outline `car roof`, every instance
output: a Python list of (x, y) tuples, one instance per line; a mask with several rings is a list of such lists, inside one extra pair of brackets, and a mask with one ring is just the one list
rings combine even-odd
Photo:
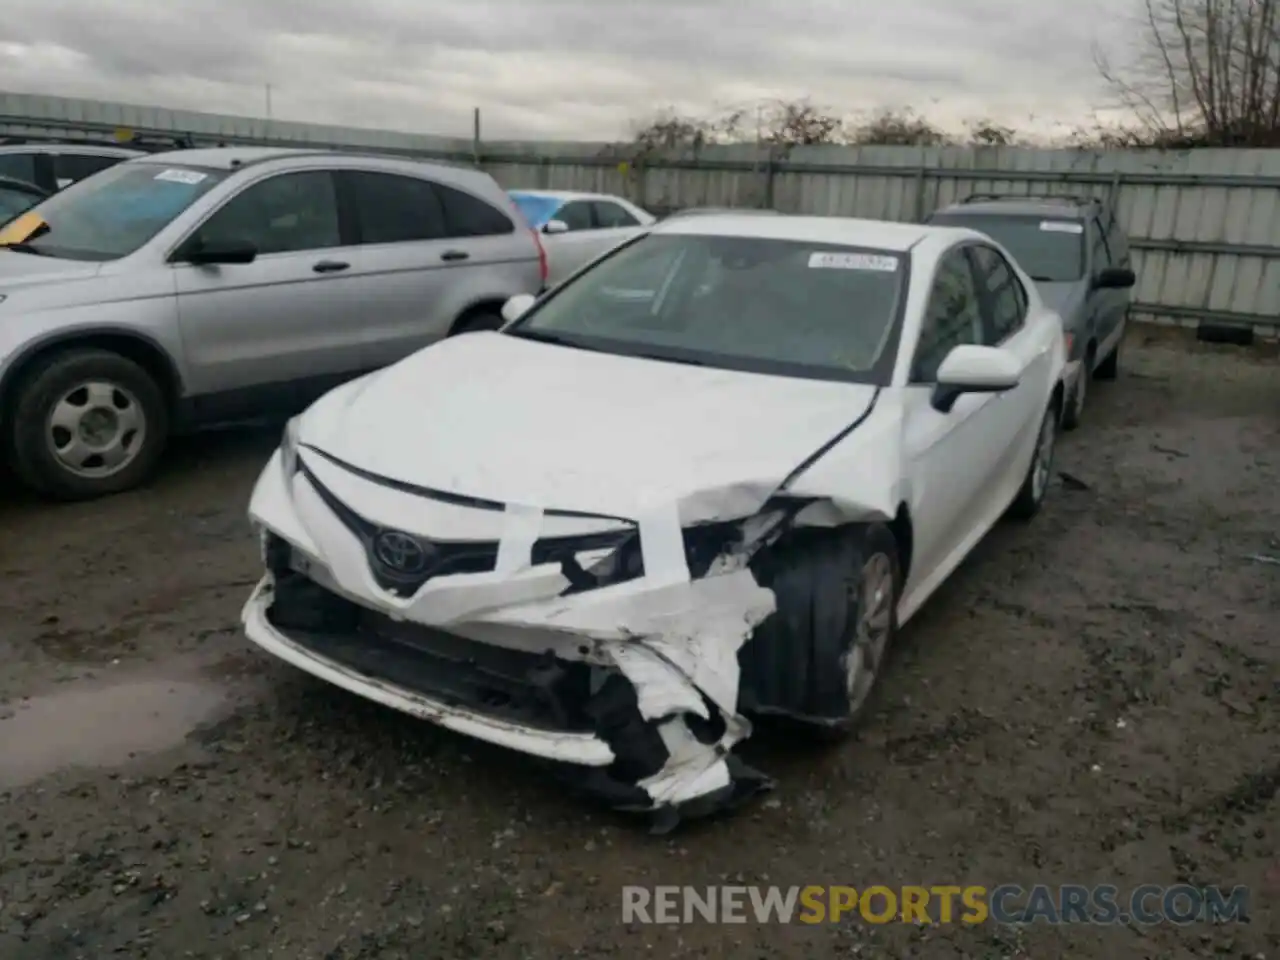
[(988, 216), (1066, 217), (1084, 217), (1091, 207), (1100, 202), (1095, 200), (1082, 200), (1075, 198), (1032, 198), (1024, 199), (1013, 197), (963, 201), (951, 204), (936, 210), (934, 214), (953, 215), (966, 213)]
[(670, 213), (669, 218), (688, 216), (704, 216), (718, 214), (749, 215), (754, 214), (775, 216), (781, 215), (779, 211), (768, 209), (721, 207), (686, 207)]
[(172, 150), (156, 153), (139, 155), (134, 162), (162, 164), (181, 164), (223, 170), (228, 170), (269, 161), (294, 157), (317, 157), (327, 155), (329, 151), (295, 148), (230, 146), (221, 147)]
[(576, 200), (618, 200), (622, 198), (606, 194), (575, 191), (563, 191), (514, 188), (507, 192), (524, 196), (543, 198), (565, 202)]
[(905, 252), (926, 238), (956, 239), (973, 235), (973, 231), (962, 228), (841, 217), (797, 216), (758, 212), (737, 212), (670, 219), (659, 222), (652, 230), (656, 233), (759, 238), (842, 245)]
[(107, 145), (67, 142), (40, 142), (38, 143), (10, 144), (0, 144), (0, 154), (21, 153), (45, 153), (52, 154), (73, 153), (94, 156), (128, 158), (138, 157), (148, 155), (143, 151), (123, 147), (105, 146)]

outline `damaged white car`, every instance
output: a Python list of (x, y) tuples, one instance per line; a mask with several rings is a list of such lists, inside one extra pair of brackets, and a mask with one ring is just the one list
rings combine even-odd
[(261, 532), (266, 574), (243, 610), (247, 635), (266, 651), (339, 687), (461, 733), (549, 760), (619, 808), (653, 811), (661, 826), (737, 802), (770, 783), (733, 751), (752, 731), (749, 715), (784, 714), (825, 735), (848, 730), (862, 711), (892, 637), (1004, 513), (1032, 516), (1046, 494), (1062, 400), (1062, 323), (1002, 248), (971, 230), (856, 220), (735, 214), (671, 220), (617, 249), (538, 301), (518, 297), (508, 304), (506, 328), (444, 340), (391, 367), (335, 389), (290, 424), (252, 494), (250, 516)]

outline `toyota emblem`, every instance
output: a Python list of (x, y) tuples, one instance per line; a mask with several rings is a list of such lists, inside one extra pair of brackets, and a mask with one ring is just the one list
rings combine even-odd
[(401, 575), (413, 575), (423, 573), (428, 565), (432, 551), (418, 539), (409, 534), (394, 530), (386, 530), (380, 532), (374, 540), (373, 551), (377, 560), (388, 570)]

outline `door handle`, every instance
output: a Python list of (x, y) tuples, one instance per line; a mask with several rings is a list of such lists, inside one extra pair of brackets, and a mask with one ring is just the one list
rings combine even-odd
[(350, 264), (345, 262), (327, 260), (323, 260), (313, 265), (312, 270), (317, 273), (332, 273), (344, 271), (349, 268)]
[(469, 253), (458, 250), (449, 250), (441, 254), (440, 259), (443, 261), (463, 261), (469, 259)]

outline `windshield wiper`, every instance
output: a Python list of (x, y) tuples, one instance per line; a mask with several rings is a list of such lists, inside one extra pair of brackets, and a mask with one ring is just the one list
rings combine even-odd
[(16, 242), (7, 244), (0, 245), (0, 249), (10, 250), (16, 252), (38, 256), (51, 257), (54, 255), (47, 251), (33, 246), (25, 242)]

